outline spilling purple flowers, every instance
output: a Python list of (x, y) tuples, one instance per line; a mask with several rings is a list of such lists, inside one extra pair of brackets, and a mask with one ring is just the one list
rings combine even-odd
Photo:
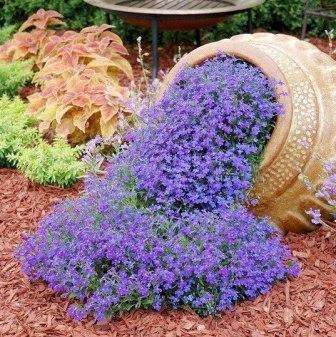
[(276, 83), (270, 81), (256, 68), (232, 57), (219, 56), (197, 67), (185, 69), (160, 103), (146, 111), (142, 128), (133, 133), (129, 147), (114, 158), (104, 178), (88, 177), (85, 186), (85, 193), (76, 200), (63, 202), (48, 216), (43, 219), (38, 232), (27, 238), (17, 252), (24, 271), (34, 280), (44, 280), (56, 291), (67, 295), (76, 302), (70, 309), (70, 315), (79, 320), (92, 313), (99, 321), (137, 308), (156, 309), (190, 307), (201, 315), (214, 314), (231, 307), (239, 301), (253, 298), (268, 291), (275, 282), (298, 273), (298, 266), (281, 240), (281, 235), (268, 219), (260, 219), (253, 215), (242, 205), (252, 184), (255, 167), (259, 164), (263, 150), (271, 133), (274, 120), (283, 109), (276, 101), (274, 93)]
[(252, 185), (254, 171), (260, 162), (262, 153), (271, 134), (276, 116), (284, 112), (282, 106), (275, 99), (275, 87), (281, 83), (269, 80), (259, 69), (232, 57), (220, 56), (194, 68), (188, 67), (181, 72), (176, 81), (160, 102), (146, 112), (148, 127), (140, 131), (131, 150), (132, 161), (137, 158), (133, 169), (138, 182), (137, 188), (146, 192), (147, 199), (165, 209), (187, 210), (194, 209), (205, 209), (210, 210), (244, 201), (247, 191)]

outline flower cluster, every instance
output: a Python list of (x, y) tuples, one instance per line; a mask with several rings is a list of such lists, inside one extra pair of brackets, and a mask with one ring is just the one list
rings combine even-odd
[(90, 176), (86, 179), (85, 192), (79, 199), (62, 203), (43, 220), (37, 233), (29, 237), (19, 249), (18, 255), (24, 270), (31, 278), (44, 280), (56, 291), (67, 294), (77, 302), (69, 311), (76, 320), (93, 313), (99, 321), (135, 308), (175, 308), (189, 306), (202, 315), (212, 314), (230, 307), (240, 300), (254, 297), (269, 290), (273, 282), (298, 273), (298, 267), (281, 240), (281, 236), (268, 219), (259, 219), (237, 203), (244, 199), (253, 177), (253, 165), (259, 163), (260, 155), (270, 133), (272, 121), (281, 110), (274, 97), (274, 85), (257, 69), (232, 57), (220, 56), (195, 68), (188, 68), (182, 73), (165, 98), (146, 113), (145, 125), (130, 137), (129, 147), (115, 156), (104, 177)]
[(259, 163), (263, 149), (272, 131), (274, 119), (283, 111), (282, 105), (276, 102), (274, 90), (277, 83), (268, 79), (259, 69), (232, 57), (221, 55), (193, 68), (185, 68), (163, 99), (146, 113), (147, 128), (139, 132), (131, 152), (132, 162), (136, 156), (138, 161), (134, 166), (134, 173), (138, 181), (138, 189), (145, 191), (148, 198), (164, 208), (181, 210), (192, 209), (204, 209), (211, 210), (243, 200), (252, 184), (254, 169)]
[[(330, 224), (332, 225), (332, 229), (335, 230), (336, 208), (336, 164), (335, 160), (331, 160), (333, 161), (326, 162), (323, 167), (324, 170), (322, 179), (322, 183), (315, 186), (314, 187), (306, 176), (306, 185), (314, 194), (316, 198), (320, 199), (323, 203), (327, 204), (330, 212), (328, 219), (325, 219), (326, 215), (326, 209), (321, 215), (321, 210), (317, 209), (310, 209), (305, 211), (310, 217), (313, 224), (317, 226), (320, 225), (325, 226), (330, 228)], [(333, 222), (329, 223), (330, 218)]]

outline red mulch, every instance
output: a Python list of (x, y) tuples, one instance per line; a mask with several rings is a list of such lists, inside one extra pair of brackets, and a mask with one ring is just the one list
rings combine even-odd
[[(72, 197), (78, 195), (82, 188), (81, 183), (69, 190), (38, 186), (31, 183), (16, 171), (7, 169), (0, 169), (0, 308), (0, 336), (51, 337), (63, 336), (68, 337), (122, 336), (137, 337), (162, 336), (166, 337), (185, 336), (221, 336), (225, 337), (298, 336), (312, 337), (321, 336), (336, 337), (336, 235), (322, 230), (305, 235), (289, 234), (285, 239), (302, 264), (302, 274), (297, 278), (274, 286), (271, 292), (253, 301), (241, 303), (231, 312), (224, 312), (220, 317), (203, 319), (188, 311), (166, 311), (162, 313), (150, 311), (135, 311), (104, 324), (95, 324), (91, 319), (79, 324), (67, 317), (66, 310), (70, 302), (49, 290), (43, 283), (30, 284), (21, 272), (19, 264), (13, 257), (13, 252), (22, 239), (22, 234), (36, 229), (41, 218), (52, 209), (54, 203), (68, 196)], [(176, 51), (171, 50), (163, 56), (162, 64), (170, 67), (173, 63), (173, 56)], [(132, 64), (136, 63), (136, 57), (132, 55)], [(140, 73), (137, 67), (136, 75)]]
[(132, 312), (103, 325), (95, 325), (93, 321), (78, 323), (71, 320), (66, 313), (69, 302), (52, 292), (42, 283), (29, 283), (20, 270), (19, 264), (13, 257), (13, 251), (21, 240), (23, 233), (36, 229), (39, 220), (51, 209), (53, 204), (66, 197), (77, 195), (81, 189), (81, 184), (68, 190), (33, 185), (15, 170), (0, 169), (0, 248), (2, 255), (0, 262), (0, 336), (53, 336), (82, 337), (105, 336), (164, 336), (168, 337), (181, 336), (221, 336), (225, 337), (244, 336), (323, 336), (336, 337), (336, 264), (335, 260), (336, 246), (336, 236), (322, 230), (306, 235), (288, 235), (286, 240), (303, 265), (300, 277), (275, 286), (271, 292), (252, 302), (245, 302), (238, 305), (234, 311), (223, 313), (221, 317), (203, 319), (191, 312), (183, 311), (167, 311), (163, 313), (138, 311)]
[[(330, 48), (329, 43), (327, 39), (318, 38), (314, 38), (314, 37), (309, 39), (309, 42), (313, 44), (317, 47), (324, 52), (328, 54), (335, 49), (336, 49), (336, 45), (334, 42), (332, 47), (330, 51)], [(335, 54), (332, 54), (333, 58), (335, 58)]]

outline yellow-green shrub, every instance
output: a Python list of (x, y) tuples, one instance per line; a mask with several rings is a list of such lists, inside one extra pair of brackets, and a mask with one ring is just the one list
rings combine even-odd
[(27, 106), (22, 100), (16, 97), (12, 100), (5, 96), (0, 99), (0, 167), (16, 167), (16, 160), (9, 160), (10, 156), (17, 154), (19, 150), (27, 146), (32, 146), (41, 139), (40, 135), (37, 128), (33, 127), (36, 123), (36, 119), (28, 116), (25, 113)]
[(11, 159), (15, 160), (17, 167), (31, 180), (37, 183), (45, 185), (55, 185), (61, 187), (69, 187), (85, 174), (85, 164), (80, 160), (81, 154), (81, 147), (72, 147), (63, 139), (56, 139), (53, 144), (49, 144), (44, 141), (40, 141), (33, 147), (22, 148), (17, 154), (11, 157)]
[(15, 96), (20, 88), (21, 88), (26, 84), (30, 82), (33, 77), (34, 73), (31, 69), (32, 65), (30, 61), (18, 61), (10, 63), (0, 62), (0, 97), (6, 94), (11, 97)]
[(16, 25), (9, 25), (0, 28), (0, 45), (4, 43), (10, 39), (14, 33), (16, 31), (17, 27)]
[(0, 167), (17, 167), (31, 180), (44, 185), (56, 185), (61, 187), (65, 187), (69, 186), (75, 182), (85, 173), (86, 165), (80, 160), (81, 152), (81, 148), (77, 147), (72, 148), (64, 139), (58, 139), (51, 145), (43, 140), (36, 126), (37, 122), (35, 118), (28, 116), (25, 112), (28, 106), (20, 98), (16, 97), (12, 100), (5, 96), (0, 99)]

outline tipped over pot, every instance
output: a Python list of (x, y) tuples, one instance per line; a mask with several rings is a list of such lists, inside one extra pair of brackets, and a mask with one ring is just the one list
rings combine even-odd
[(258, 33), (252, 35), (246, 34), (208, 44), (196, 49), (182, 58), (167, 75), (158, 93), (157, 100), (161, 98), (175, 79), (180, 70), (186, 66), (194, 66), (221, 53), (233, 55), (261, 69), (268, 77), (280, 80), (284, 83), (286, 96), (277, 93), (278, 101), (284, 105), (285, 114), (278, 117), (271, 137), (265, 150), (263, 160), (257, 173), (251, 194), (258, 203), (252, 208), (256, 214), (269, 216), (279, 226), (286, 231), (302, 232), (311, 230), (315, 228), (305, 211), (311, 208), (321, 208), (327, 210), (327, 206), (317, 199), (303, 181), (308, 179), (312, 184), (317, 184), (321, 178), (324, 162), (329, 160), (336, 154), (336, 117), (334, 103), (336, 96), (336, 62), (330, 57), (309, 43), (290, 36), (280, 34), (276, 35), (268, 33)]

